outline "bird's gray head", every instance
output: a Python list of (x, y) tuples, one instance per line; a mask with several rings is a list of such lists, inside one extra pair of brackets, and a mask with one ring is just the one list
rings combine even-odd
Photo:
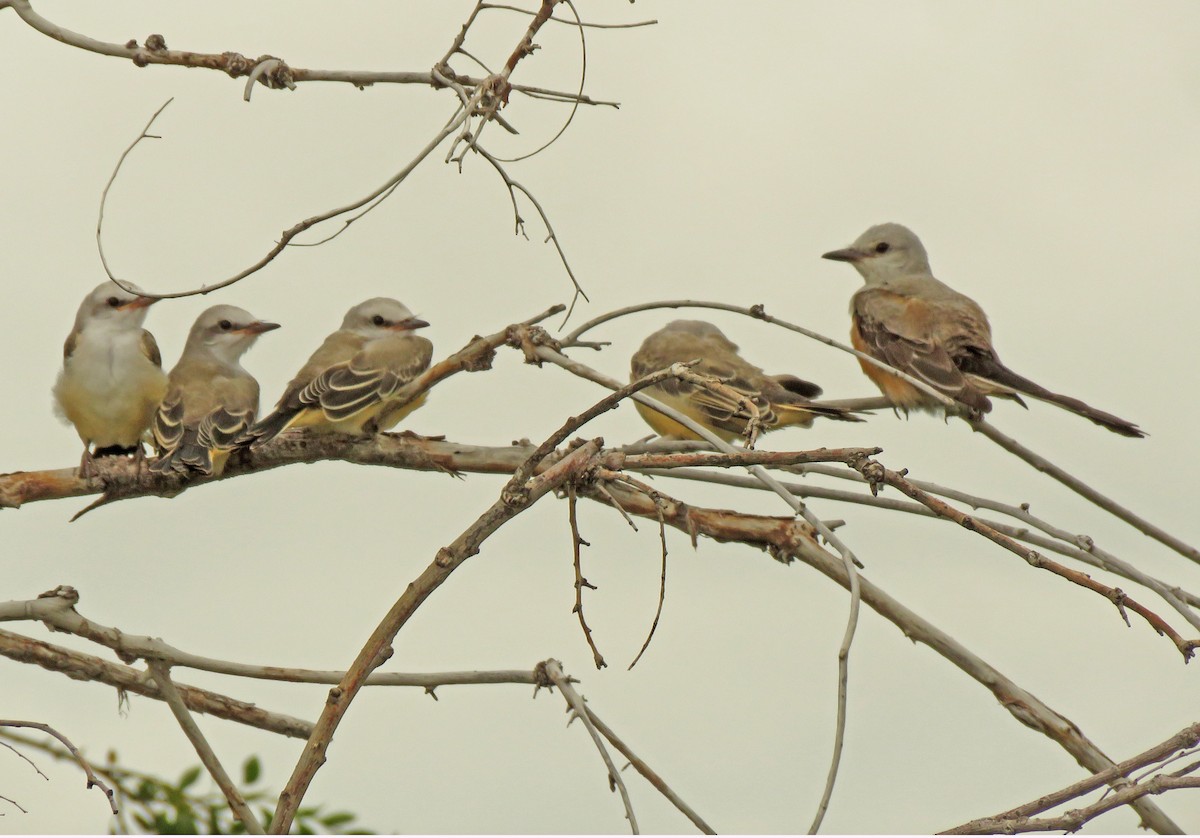
[[(123, 289), (112, 281), (106, 281), (98, 286), (85, 297), (78, 310), (75, 325), (77, 330), (90, 326), (106, 326), (120, 328), (140, 328), (145, 320), (148, 306), (152, 305), (158, 299), (142, 296)], [(125, 283), (130, 287), (140, 291), (130, 283)]]
[(665, 326), (663, 330), (672, 332), (688, 334), (700, 337), (725, 337), (721, 330), (713, 324), (706, 321), (681, 319), (672, 321)]
[(341, 326), (342, 330), (353, 331), (369, 340), (427, 327), (429, 323), (414, 316), (408, 308), (394, 299), (382, 297), (367, 300), (351, 308), (347, 313)]
[(850, 247), (825, 253), (822, 258), (852, 263), (868, 284), (881, 284), (890, 279), (914, 275), (927, 275), (931, 273), (927, 254), (919, 238), (909, 229), (899, 224), (887, 223), (871, 227), (859, 237)]
[(260, 320), (244, 309), (229, 305), (215, 305), (200, 314), (190, 330), (184, 354), (202, 352), (208, 353), (227, 363), (234, 364), (249, 349), (261, 334), (279, 328), (279, 324)]

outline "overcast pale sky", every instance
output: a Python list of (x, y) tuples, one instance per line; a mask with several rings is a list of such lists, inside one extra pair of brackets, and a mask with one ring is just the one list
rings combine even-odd
[[(994, 424), (1191, 543), (1200, 540), (1195, 505), (1196, 230), (1200, 185), (1200, 6), (1194, 3), (658, 2), (578, 4), (588, 21), (659, 20), (657, 27), (588, 32), (587, 92), (622, 108), (583, 108), (555, 146), (510, 170), (544, 205), (590, 298), (573, 322), (631, 303), (682, 296), (753, 305), (842, 340), (857, 273), (818, 257), (881, 221), (905, 222), (923, 238), (936, 274), (986, 307), (1000, 356), (1019, 373), (1141, 424), (1148, 439), (1123, 439), (1052, 406), (997, 404)], [(99, 196), (118, 156), (167, 97), (176, 97), (112, 188), (105, 246), (115, 273), (156, 292), (191, 288), (236, 273), (295, 221), (361, 196), (404, 165), (452, 113), (452, 95), (418, 86), (308, 84), (242, 99), (242, 83), (213, 72), (133, 65), (60, 45), (0, 10), (2, 277), (0, 471), (67, 467), (78, 461), (78, 438), (52, 416), (50, 392), (78, 300), (103, 278), (93, 237)], [(720, 832), (802, 832), (820, 797), (832, 743), (836, 658), (848, 601), (843, 591), (802, 564), (786, 567), (751, 549), (670, 535), (668, 597), (656, 639), (636, 669), (625, 672), (652, 621), (659, 583), (658, 532), (631, 532), (612, 510), (581, 504), (589, 624), (612, 667), (597, 673), (575, 619), (566, 504), (547, 498), (492, 539), (428, 601), (398, 638), (389, 671), (515, 668), (558, 656), (602, 717)], [(496, 496), (502, 480), (319, 464), (222, 482), (168, 499), (116, 503), (67, 525), (84, 500), (39, 503), (3, 513), (4, 599), (28, 599), (61, 583), (79, 589), (83, 615), (211, 657), (284, 666), (343, 669), (404, 586)], [(223, 301), (283, 324), (244, 359), (262, 384), (265, 407), (352, 303), (392, 295), (428, 321), (437, 356), (569, 297), (569, 281), (529, 207), (529, 241), (513, 236), (509, 197), (487, 164), (441, 165), (442, 150), (379, 209), (329, 245), (289, 251), (262, 272), (216, 296), (160, 303), (146, 321), (172, 365), (196, 314)], [(948, 524), (814, 500), (866, 565), (865, 575), (1072, 720), (1115, 760), (1126, 759), (1197, 720), (1197, 670), (1138, 620), (1127, 629), (1109, 604)], [(308, 798), (358, 813), (364, 827), (409, 832), (623, 832), (623, 810), (583, 729), (566, 726), (560, 698), (512, 686), (441, 688), (436, 704), (416, 689), (366, 690), (348, 715)], [(1057, 745), (1016, 723), (988, 691), (866, 610), (851, 659), (849, 735), (826, 832), (931, 831), (1004, 810), (1085, 776)], [(34, 6), (60, 25), (115, 43), (160, 32), (172, 49), (278, 55), (297, 67), (426, 71), (443, 53), (473, 4), (93, 3), (41, 0)], [(768, 436), (764, 449), (880, 444), (888, 467), (1032, 509), (1175, 585), (1200, 590), (1197, 567), (1104, 514), (956, 422), (881, 414), (862, 425), (830, 423)], [(135, 697), (122, 717), (113, 689), (4, 661), (2, 716), (50, 722), (97, 760), (114, 748), (126, 765), (171, 777), (198, 760), (163, 704)], [(604, 393), (556, 368), (533, 369), (505, 350), (491, 373), (448, 379), (404, 427), (473, 444), (539, 439)], [(74, 767), (37, 758), (50, 783), (0, 750), (0, 792), (31, 810), (27, 816), (1, 802), (6, 832), (107, 831), (106, 805)], [(875, 395), (850, 356), (737, 315), (700, 314), (718, 323), (757, 365), (819, 381), (831, 399)], [(228, 765), (260, 753), (273, 789), (285, 782), (301, 744), (203, 716), (199, 721)], [(178, 678), (310, 720), (319, 714), (326, 687), (264, 684), (181, 670)], [(567, 26), (546, 27), (513, 79), (568, 90), (578, 84), (578, 34)], [(565, 107), (516, 96), (504, 113), (521, 135), (487, 129), (492, 152), (512, 157), (538, 147), (565, 119)], [(597, 330), (613, 346), (581, 358), (622, 379), (639, 341), (676, 313), (650, 311)], [(693, 503), (784, 515), (772, 495), (659, 480), (663, 490)], [(467, 49), (495, 67), (510, 53), (526, 19), (493, 10), (472, 31)], [(689, 823), (630, 771), (626, 776), (645, 832), (689, 832)], [(588, 429), (616, 445), (649, 433), (628, 405)], [(1184, 792), (1157, 800), (1186, 830), (1200, 831), (1200, 801)], [(104, 651), (29, 624), (4, 626), (107, 657)], [(1094, 822), (1090, 831), (1133, 831), (1137, 818), (1126, 810)], [(1130, 590), (1184, 631), (1183, 621), (1147, 591)]]

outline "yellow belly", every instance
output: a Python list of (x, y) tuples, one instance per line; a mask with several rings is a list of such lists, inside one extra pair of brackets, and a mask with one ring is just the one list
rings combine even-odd
[[(661, 436), (689, 440), (699, 440), (704, 438), (672, 418), (635, 401), (636, 410), (655, 432)], [(731, 442), (738, 438), (737, 434), (709, 424), (703, 415), (686, 400), (674, 398), (652, 388), (647, 388), (646, 394), (692, 419), (727, 442)]]

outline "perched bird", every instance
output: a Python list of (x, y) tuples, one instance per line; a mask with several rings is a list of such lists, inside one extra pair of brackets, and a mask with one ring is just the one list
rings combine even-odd
[(179, 361), (169, 374), (166, 393), (154, 418), (152, 431), (161, 455), (151, 466), (152, 471), (161, 472), (193, 470), (203, 474), (220, 474), (231, 451), (237, 447), (236, 442), (254, 423), (259, 404), (259, 384), (240, 364), (240, 358), (263, 333), (279, 328), (278, 324), (259, 320), (243, 309), (228, 305), (216, 305), (203, 312), (194, 323)]
[(91, 476), (93, 457), (120, 454), (134, 454), (140, 463), (143, 456), (142, 441), (166, 387), (166, 376), (162, 370), (160, 351), (151, 333), (142, 328), (149, 307), (157, 300), (126, 291), (113, 282), (107, 281), (98, 286), (84, 298), (64, 347), (64, 364), (53, 390), (58, 413), (74, 426), (84, 445), (79, 471), (81, 476)]
[[(790, 425), (811, 426), (815, 416), (848, 421), (861, 421), (843, 409), (814, 405), (810, 400), (822, 394), (819, 386), (791, 375), (768, 375), (741, 357), (736, 346), (713, 324), (697, 320), (675, 320), (646, 338), (631, 360), (631, 381), (679, 362), (701, 360), (692, 370), (719, 378), (725, 385), (747, 397), (759, 409), (763, 430), (772, 430)], [(750, 416), (740, 404), (730, 397), (675, 378), (667, 378), (641, 391), (688, 416), (726, 441), (732, 441), (744, 433)], [(663, 414), (635, 401), (635, 407), (643, 418), (659, 435), (685, 439), (700, 439), (696, 433)]]
[(387, 430), (425, 402), (426, 393), (399, 407), (393, 405), (395, 393), (429, 367), (432, 355), (432, 342), (411, 332), (429, 325), (396, 300), (382, 297), (370, 299), (349, 309), (339, 330), (329, 335), (289, 384), (272, 413), (265, 417), (242, 438), (253, 446), (259, 446), (289, 428), (308, 428), (318, 432), (366, 434)]
[[(986, 315), (976, 302), (933, 277), (926, 252), (916, 235), (901, 225), (889, 223), (871, 227), (849, 247), (823, 254), (823, 258), (851, 263), (866, 282), (851, 298), (851, 339), (854, 347), (918, 379), (972, 410), (983, 412), (991, 410), (990, 395), (1013, 399), (1024, 406), (1020, 394), (1056, 404), (1116, 433), (1133, 438), (1146, 436), (1135, 424), (1092, 407), (1075, 398), (1054, 393), (1008, 369), (997, 357)], [(909, 383), (860, 359), (861, 368), (894, 406), (904, 409), (941, 407), (937, 401)]]

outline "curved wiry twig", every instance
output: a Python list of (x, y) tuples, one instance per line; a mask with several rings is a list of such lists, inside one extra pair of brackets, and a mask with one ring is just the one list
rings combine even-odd
[(84, 772), (87, 780), (87, 788), (98, 788), (106, 797), (113, 815), (118, 814), (118, 810), (113, 789), (97, 776), (88, 762), (68, 738), (49, 725), (39, 722), (4, 719), (0, 719), (0, 727), (14, 727), (34, 729), (39, 730), (53, 737), (69, 750), (74, 759)]
[[(190, 290), (177, 292), (161, 292), (145, 290), (115, 276), (102, 256), (102, 263), (108, 278), (129, 292), (159, 299), (179, 298), (207, 294), (234, 284), (259, 271), (286, 249), (294, 238), (317, 224), (348, 214), (369, 204), (392, 190), (407, 178), (409, 174), (467, 119), (467, 114), (461, 112), (452, 120), (404, 167), (384, 183), (365, 196), (345, 205), (305, 219), (284, 230), (274, 245), (256, 262), (228, 278)], [(109, 181), (110, 186), (117, 176), (127, 155), (138, 142), (148, 136), (144, 133), (121, 155)], [(106, 186), (101, 203), (100, 217), (102, 223), (105, 201), (109, 190)], [(103, 255), (103, 250), (100, 244), (100, 223), (97, 224), (97, 242)]]

